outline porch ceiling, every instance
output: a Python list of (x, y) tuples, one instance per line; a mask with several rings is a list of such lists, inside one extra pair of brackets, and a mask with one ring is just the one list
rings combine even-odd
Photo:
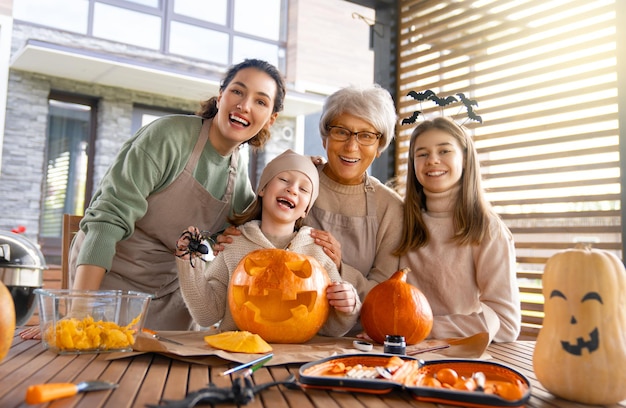
[[(10, 65), (12, 69), (27, 71), (89, 83), (122, 88), (185, 99), (201, 101), (218, 94), (220, 80), (217, 76), (211, 78), (192, 73), (177, 71), (168, 67), (157, 66), (135, 60), (126, 59), (111, 55), (78, 49), (37, 41), (30, 41), (13, 56)], [(284, 115), (289, 116), (304, 115), (321, 111), (324, 97), (314, 94), (307, 94), (288, 90), (285, 100)]]

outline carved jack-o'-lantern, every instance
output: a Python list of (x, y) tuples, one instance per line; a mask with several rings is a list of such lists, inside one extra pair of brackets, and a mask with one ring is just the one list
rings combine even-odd
[(543, 277), (543, 289), (545, 318), (537, 339), (533, 359), (534, 370), (539, 381), (551, 392), (564, 398), (588, 404), (613, 404), (626, 398), (626, 309), (626, 302), (623, 297), (626, 292), (626, 271), (622, 262), (614, 255), (606, 251), (581, 246), (554, 254), (547, 262)]
[(228, 290), (229, 307), (234, 320), (240, 330), (246, 330), (257, 334), (270, 343), (302, 343), (312, 338), (324, 324), (329, 314), (329, 306), (326, 294), (326, 288), (331, 283), (327, 271), (312, 257), (280, 249), (262, 249), (251, 252), (242, 259), (232, 274)]

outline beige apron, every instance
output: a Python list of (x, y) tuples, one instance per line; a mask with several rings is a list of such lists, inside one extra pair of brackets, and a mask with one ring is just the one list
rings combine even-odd
[[(192, 176), (208, 138), (208, 133), (211, 121), (205, 119), (198, 138), (189, 160), (180, 176), (163, 190), (148, 197), (148, 210), (143, 218), (137, 221), (133, 235), (117, 244), (111, 270), (106, 273), (100, 288), (104, 290), (111, 289), (136, 290), (153, 294), (145, 326), (157, 330), (189, 330), (192, 326), (192, 319), (188, 312), (181, 295), (177, 277), (177, 271), (173, 251), (176, 241), (184, 229), (191, 225), (196, 226), (202, 230), (216, 232), (222, 229), (230, 212), (230, 205), (236, 177), (239, 155), (238, 149), (232, 153), (226, 190), (221, 200), (215, 198)], [(72, 249), (74, 261), (82, 240), (78, 233)], [(75, 271), (75, 265), (71, 264), (71, 270)]]
[(369, 182), (369, 178), (365, 175), (364, 185), (366, 200), (366, 216), (348, 216), (321, 210), (315, 206), (311, 208), (305, 223), (314, 228), (330, 232), (341, 244), (342, 262), (355, 268), (367, 277), (374, 263), (377, 251), (376, 240), (379, 224), (376, 214), (376, 203), (374, 189)]

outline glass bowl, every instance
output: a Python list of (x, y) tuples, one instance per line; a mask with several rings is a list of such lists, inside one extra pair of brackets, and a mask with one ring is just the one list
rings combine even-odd
[(153, 296), (145, 293), (119, 290), (85, 291), (62, 289), (35, 289), (39, 302), (39, 316), (43, 347), (61, 354), (73, 354), (132, 351), (136, 336), (142, 330), (149, 304)]

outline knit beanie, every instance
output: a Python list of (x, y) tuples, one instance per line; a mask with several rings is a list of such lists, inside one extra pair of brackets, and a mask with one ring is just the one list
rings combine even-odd
[(317, 169), (309, 157), (301, 155), (289, 149), (276, 157), (267, 164), (262, 173), (257, 189), (257, 195), (278, 173), (285, 171), (298, 171), (306, 175), (310, 180), (312, 184), (312, 188), (310, 202), (306, 210), (307, 213), (313, 205), (319, 193), (319, 177)]

